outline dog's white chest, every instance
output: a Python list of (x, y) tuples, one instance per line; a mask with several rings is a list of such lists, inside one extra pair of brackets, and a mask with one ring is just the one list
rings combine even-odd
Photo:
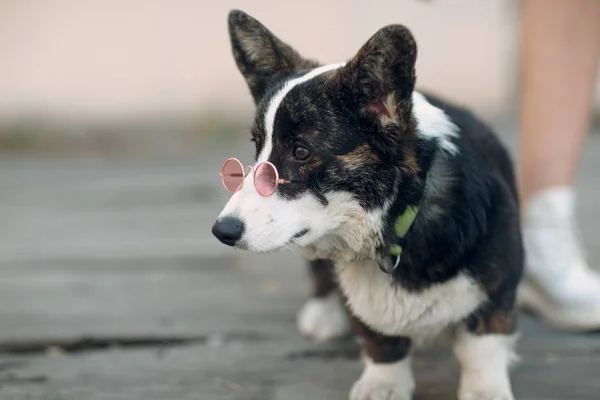
[(367, 260), (348, 263), (340, 263), (336, 265), (342, 289), (354, 314), (373, 329), (390, 336), (406, 336), (414, 338), (423, 338), (437, 336), (448, 327), (459, 322), (476, 310), (486, 298), (485, 294), (473, 279), (465, 275), (460, 275), (448, 281), (417, 292), (411, 292), (392, 282), (391, 277), (379, 269), (375, 261)]

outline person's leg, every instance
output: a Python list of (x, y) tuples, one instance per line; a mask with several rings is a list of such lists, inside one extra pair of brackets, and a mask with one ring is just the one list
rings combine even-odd
[(521, 196), (525, 202), (538, 191), (557, 186), (571, 186), (577, 169), (582, 143), (588, 130), (596, 75), (600, 53), (600, 0), (524, 0), (522, 11), (521, 44), (521, 77), (520, 162)]
[(572, 188), (578, 165), (583, 142), (589, 127), (598, 62), (600, 58), (600, 0), (523, 0), (521, 27), (521, 104), (519, 150), (519, 176), (521, 201), (523, 212), (523, 232), (526, 251), (526, 278), (520, 290), (520, 304), (539, 314), (553, 325), (568, 329), (586, 330), (600, 328), (600, 277), (587, 266), (575, 234), (574, 219), (574, 193)]

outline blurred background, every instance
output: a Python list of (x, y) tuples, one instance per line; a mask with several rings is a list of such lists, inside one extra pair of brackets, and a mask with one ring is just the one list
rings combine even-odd
[[(253, 153), (248, 131), (253, 113), (253, 102), (231, 55), (226, 22), (228, 10), (235, 8), (248, 12), (304, 55), (328, 63), (349, 59), (372, 34), (388, 23), (402, 23), (411, 28), (419, 43), (418, 85), (471, 108), (495, 128), (513, 151), (516, 137), (517, 44), (518, 0), (382, 0), (371, 2), (348, 0), (306, 0), (294, 2), (269, 0), (102, 0), (0, 0), (0, 399), (187, 399), (346, 398), (347, 389), (360, 369), (357, 353), (336, 367), (337, 375), (321, 378), (330, 367), (304, 351), (314, 345), (299, 338), (293, 318), (310, 291), (301, 260), (286, 253), (268, 256), (234, 252), (211, 237), (210, 228), (228, 196), (217, 177), (224, 158), (233, 156), (250, 163)], [(585, 151), (581, 182), (593, 182), (600, 167), (598, 139)], [(596, 255), (600, 254), (595, 218), (581, 218), (587, 248)], [(580, 207), (592, 213), (600, 202), (598, 185), (589, 185)], [(521, 383), (549, 387), (544, 374), (538, 374)], [(307, 391), (328, 387), (333, 379), (337, 392), (310, 396)], [(558, 374), (554, 384), (568, 384), (568, 377)], [(130, 347), (150, 348), (151, 352), (118, 350)], [(184, 351), (168, 349), (175, 345), (188, 345)], [(426, 365), (431, 370), (445, 367), (441, 364)]]
[(191, 139), (206, 139), (217, 132), (246, 126), (252, 111), (252, 101), (231, 57), (226, 28), (226, 14), (231, 8), (240, 8), (257, 18), (278, 35), (307, 56), (329, 63), (347, 59), (378, 29), (388, 23), (403, 23), (412, 29), (419, 42), (418, 81), (420, 86), (471, 107), (491, 123), (512, 118), (515, 108), (518, 0), (459, 1), (383, 0), (372, 6), (356, 1), (322, 1), (285, 2), (270, 0), (235, 1), (151, 0), (96, 1), (90, 0), (5, 0), (0, 3), (0, 142), (5, 147), (60, 146), (110, 147), (115, 143), (128, 143), (137, 149), (163, 146), (169, 149), (186, 149)]

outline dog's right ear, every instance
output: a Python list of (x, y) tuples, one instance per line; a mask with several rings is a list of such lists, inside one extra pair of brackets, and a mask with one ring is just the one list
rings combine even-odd
[(412, 95), (416, 81), (415, 68), (417, 53), (417, 48), (415, 40), (409, 29), (401, 25), (388, 25), (377, 32), (363, 45), (356, 55), (338, 73), (338, 80), (348, 96), (361, 113), (374, 117), (378, 120), (382, 126), (397, 125), (401, 126), (409, 120), (412, 107)]
[(255, 19), (240, 10), (234, 10), (229, 13), (228, 23), (229, 27), (229, 32), (233, 53), (238, 67), (245, 79), (254, 98), (255, 103), (258, 103), (265, 93), (271, 80), (278, 74), (298, 70), (314, 68), (318, 66), (317, 62), (303, 58), (291, 47), (280, 40), (263, 25)]

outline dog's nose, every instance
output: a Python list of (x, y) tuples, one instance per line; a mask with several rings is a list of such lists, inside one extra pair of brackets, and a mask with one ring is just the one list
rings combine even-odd
[(238, 240), (242, 237), (244, 230), (244, 224), (242, 220), (234, 217), (225, 217), (217, 220), (215, 224), (213, 225), (212, 230), (213, 235), (220, 241), (225, 244), (230, 246), (234, 246)]

